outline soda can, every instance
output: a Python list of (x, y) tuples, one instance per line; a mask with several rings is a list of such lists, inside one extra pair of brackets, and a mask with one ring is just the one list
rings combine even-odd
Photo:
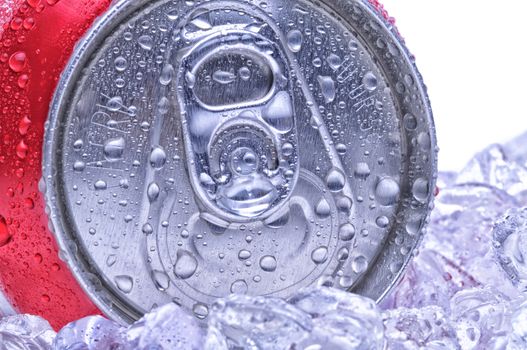
[[(86, 295), (105, 315), (126, 324), (158, 305), (173, 301), (192, 311), (198, 319), (206, 319), (211, 302), (232, 293), (287, 297), (301, 288), (316, 284), (336, 287), (381, 300), (401, 275), (421, 237), (430, 210), (435, 187), (436, 163), (436, 140), (431, 110), (422, 79), (390, 18), (378, 3), (363, 1), (244, 0), (196, 1), (119, 1), (103, 13), (78, 44), (62, 74), (49, 109), (42, 151), (37, 162), (42, 164), (41, 194), (33, 194), (45, 208), (53, 238), (47, 234), (50, 246), (56, 242), (63, 263), (56, 263), (68, 278), (74, 277)], [(8, 249), (22, 233), (8, 219), (12, 240), (2, 249)], [(14, 204), (22, 214), (33, 209)], [(47, 294), (48, 303), (58, 302), (55, 295)], [(72, 282), (72, 295), (78, 286)]]
[(107, 9), (110, 0), (27, 1), (23, 0), (0, 0), (0, 255), (0, 300), (2, 300), (0, 314), (27, 313), (44, 316), (56, 328), (81, 317), (101, 313), (78, 284), (66, 264), (59, 259), (57, 245), (48, 228), (48, 218), (45, 212), (45, 201), (38, 187), (42, 174), (42, 150), (44, 127), (52, 97), (59, 77), (71, 55), (75, 44), (97, 17)]

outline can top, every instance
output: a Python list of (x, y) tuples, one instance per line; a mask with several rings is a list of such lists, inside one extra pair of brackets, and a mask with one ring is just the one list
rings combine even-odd
[(436, 172), (436, 139), (430, 107), (421, 78), (395, 30), (367, 2), (328, 0), (314, 2), (301, 0), (153, 1), (120, 1), (101, 18), (80, 43), (63, 75), (52, 106), (45, 142), (43, 174), (51, 224), (65, 259), (85, 290), (109, 317), (129, 323), (157, 305), (174, 301), (192, 310), (198, 318), (207, 318), (209, 303), (230, 293), (287, 297), (295, 290), (316, 283), (353, 291), (380, 300), (399, 277), (419, 240), (431, 206)]

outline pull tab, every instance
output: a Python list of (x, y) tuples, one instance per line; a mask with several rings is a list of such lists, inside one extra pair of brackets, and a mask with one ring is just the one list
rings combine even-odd
[(181, 30), (188, 34), (190, 44), (180, 59), (180, 68), (178, 76), (178, 98), (182, 115), (182, 124), (190, 179), (197, 196), (207, 211), (231, 222), (240, 222), (265, 219), (287, 202), (296, 184), (299, 174), (294, 95), (292, 90), (290, 66), (281, 43), (275, 42), (279, 36), (267, 28), (265, 35), (254, 29), (254, 24), (244, 27), (231, 25), (227, 30), (222, 23), (210, 23), (206, 26), (196, 27), (194, 19)]

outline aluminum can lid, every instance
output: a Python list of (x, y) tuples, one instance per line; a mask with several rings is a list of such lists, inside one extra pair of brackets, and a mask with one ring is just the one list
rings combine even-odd
[(44, 176), (51, 221), (65, 260), (95, 303), (109, 316), (127, 323), (136, 319), (153, 307), (173, 300), (193, 311), (198, 318), (206, 319), (211, 301), (232, 293), (285, 297), (312, 283), (335, 286), (379, 300), (397, 280), (418, 242), (431, 207), (435, 185), (436, 163), (436, 140), (430, 107), (422, 80), (395, 29), (368, 2), (279, 0), (263, 1), (157, 1), (120, 1), (105, 14), (80, 43), (61, 80), (51, 110), (44, 146)]

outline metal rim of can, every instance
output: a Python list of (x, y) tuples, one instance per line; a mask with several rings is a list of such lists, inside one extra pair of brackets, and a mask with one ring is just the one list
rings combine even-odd
[[(422, 78), (414, 63), (413, 57), (406, 48), (396, 29), (372, 4), (362, 0), (349, 1), (333, 0), (326, 0), (321, 4), (328, 14), (344, 22), (346, 27), (358, 37), (374, 58), (388, 81), (392, 82), (392, 93), (396, 95), (400, 83), (401, 90), (407, 89), (410, 84), (416, 96), (417, 103), (404, 104), (400, 95), (394, 99), (401, 104), (396, 107), (400, 121), (403, 147), (407, 153), (406, 158), (418, 155), (418, 131), (427, 135), (428, 147), (433, 147), (427, 160), (416, 158), (417, 167), (411, 169), (414, 173), (411, 179), (406, 177), (401, 185), (401, 192), (408, 202), (399, 206), (397, 213), (403, 220), (397, 219), (389, 233), (389, 237), (383, 245), (382, 252), (368, 268), (368, 274), (353, 287), (352, 291), (380, 301), (398, 281), (411, 258), (413, 250), (418, 246), (432, 206), (437, 166), (435, 129), (429, 101)], [(93, 26), (79, 43), (61, 78), (51, 106), (44, 144), (43, 174), (46, 185), (45, 189), (51, 228), (61, 249), (61, 255), (66, 261), (81, 286), (100, 309), (108, 316), (123, 323), (128, 323), (141, 317), (141, 312), (108, 288), (104, 276), (97, 276), (98, 272), (91, 265), (75, 238), (76, 233), (70, 229), (70, 218), (62, 214), (67, 211), (65, 207), (64, 195), (56, 165), (57, 157), (61, 152), (57, 152), (58, 143), (63, 127), (60, 123), (66, 109), (71, 91), (75, 89), (79, 77), (88, 61), (96, 51), (100, 42), (130, 16), (142, 10), (151, 2), (146, 0), (138, 1), (122, 0), (109, 9)], [(421, 127), (406, 133), (402, 125), (404, 117), (411, 114), (420, 115)], [(423, 179), (427, 182), (418, 184), (427, 188), (426, 192), (418, 201), (417, 205), (410, 203), (414, 197), (412, 189)], [(387, 65), (394, 63), (387, 54), (387, 50), (401, 58), (397, 71), (386, 69)], [(383, 35), (384, 45), (375, 45), (376, 34), (368, 30), (369, 26), (375, 26)], [(397, 255), (401, 259), (394, 265), (390, 266), (390, 258)], [(408, 232), (409, 217), (416, 218), (415, 222), (411, 222), (413, 232)], [(404, 76), (395, 76), (394, 73), (406, 72)], [(409, 166), (407, 162), (405, 175), (408, 175)], [(405, 246), (401, 247), (401, 240), (405, 241)], [(388, 49), (386, 43), (390, 44)]]

